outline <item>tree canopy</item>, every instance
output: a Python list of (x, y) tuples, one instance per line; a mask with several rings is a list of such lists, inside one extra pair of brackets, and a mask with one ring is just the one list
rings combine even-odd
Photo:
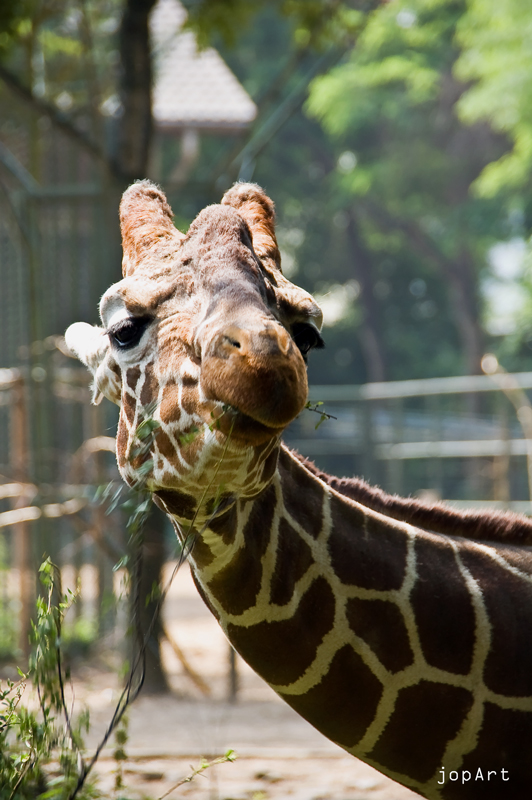
[[(184, 192), (181, 186), (173, 202), (184, 223), (237, 178), (261, 182), (277, 202), (280, 240), (288, 273), (316, 294), (326, 309), (328, 350), (315, 361), (313, 378), (320, 381), (361, 381), (478, 371), (484, 350), (497, 349), (512, 368), (528, 368), (532, 335), (527, 319), (529, 283), (526, 265), (519, 268), (513, 281), (522, 301), (505, 339), (492, 323), (487, 287), (499, 286), (491, 251), (500, 242), (525, 239), (530, 233), (532, 207), (529, 177), (532, 163), (531, 74), (526, 36), (532, 17), (525, 0), (348, 0), (224, 0), (182, 0), (201, 46), (214, 43), (257, 103), (260, 113), (246, 140), (230, 141), (204, 136), (201, 156)], [(152, 127), (149, 101), (151, 88), (148, 19), (153, 0), (82, 0), (73, 5), (63, 0), (6, 0), (0, 12), (0, 71), (29, 93), (40, 113), (53, 114), (89, 143), (124, 180), (146, 174)]]

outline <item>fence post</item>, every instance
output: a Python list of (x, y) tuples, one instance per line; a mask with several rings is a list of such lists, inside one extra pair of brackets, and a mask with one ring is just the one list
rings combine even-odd
[(228, 701), (231, 703), (236, 703), (239, 687), (239, 679), (236, 652), (230, 644), (229, 646), (229, 659), (228, 682)]
[[(32, 547), (29, 522), (20, 522), (13, 527), (13, 538), (14, 564), (19, 576), (19, 596), (20, 602), (18, 647), (26, 659), (29, 655), (31, 622), (34, 602), (34, 586), (32, 562)], [(22, 483), (29, 483), (28, 469), (29, 463), (27, 406), (25, 392), (25, 381), (21, 375), (17, 375), (11, 388), (10, 427), (10, 460), (13, 479)], [(22, 493), (14, 503), (14, 508), (26, 506), (28, 498)]]

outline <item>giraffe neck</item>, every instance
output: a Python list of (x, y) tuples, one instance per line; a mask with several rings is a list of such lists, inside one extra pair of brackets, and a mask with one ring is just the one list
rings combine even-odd
[(430, 798), (477, 797), (453, 792), (455, 784), (441, 785), (442, 776), (461, 769), (471, 772), (495, 770), (490, 786), (500, 792), (485, 797), (521, 797), (520, 793), (508, 795), (502, 768), (514, 775), (512, 787), (530, 785), (532, 771), (507, 739), (532, 736), (532, 656), (529, 631), (532, 620), (532, 555), (523, 549), (486, 544), (429, 533), (377, 513), (336, 492), (283, 447), (272, 483), (254, 499), (238, 502), (201, 534), (190, 558), (197, 587), (237, 651), (282, 698), (326, 736), (391, 777)]

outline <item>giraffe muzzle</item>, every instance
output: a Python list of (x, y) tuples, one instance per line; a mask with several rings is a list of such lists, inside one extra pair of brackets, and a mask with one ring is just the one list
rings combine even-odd
[(258, 437), (264, 441), (280, 433), (300, 412), (306, 403), (308, 388), (305, 364), (299, 350), (286, 330), (277, 323), (270, 323), (254, 330), (247, 327), (232, 325), (226, 327), (213, 337), (202, 360), (201, 385), (207, 399), (218, 401), (229, 407), (229, 413), (225, 413), (219, 418), (222, 429), (232, 425), (234, 435), (238, 438), (249, 439)]

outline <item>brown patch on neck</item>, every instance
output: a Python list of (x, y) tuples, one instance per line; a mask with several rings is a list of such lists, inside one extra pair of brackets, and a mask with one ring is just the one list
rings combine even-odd
[(389, 720), (376, 745), (369, 755), (372, 760), (396, 772), (422, 782), (429, 780), (441, 766), (447, 744), (456, 736), (473, 702), (473, 694), (464, 688), (424, 680), (415, 685), (404, 688), (400, 692)]
[(328, 669), (319, 683), (301, 695), (279, 694), (285, 701), (329, 739), (346, 747), (354, 747), (364, 734), (374, 717), (382, 694), (382, 684), (351, 646), (346, 644), (336, 652)]
[(154, 493), (155, 503), (161, 507), (157, 500), (160, 499), (163, 503), (162, 510), (179, 518), (189, 520), (193, 518), (196, 508), (196, 501), (193, 496), (174, 490), (161, 489)]

